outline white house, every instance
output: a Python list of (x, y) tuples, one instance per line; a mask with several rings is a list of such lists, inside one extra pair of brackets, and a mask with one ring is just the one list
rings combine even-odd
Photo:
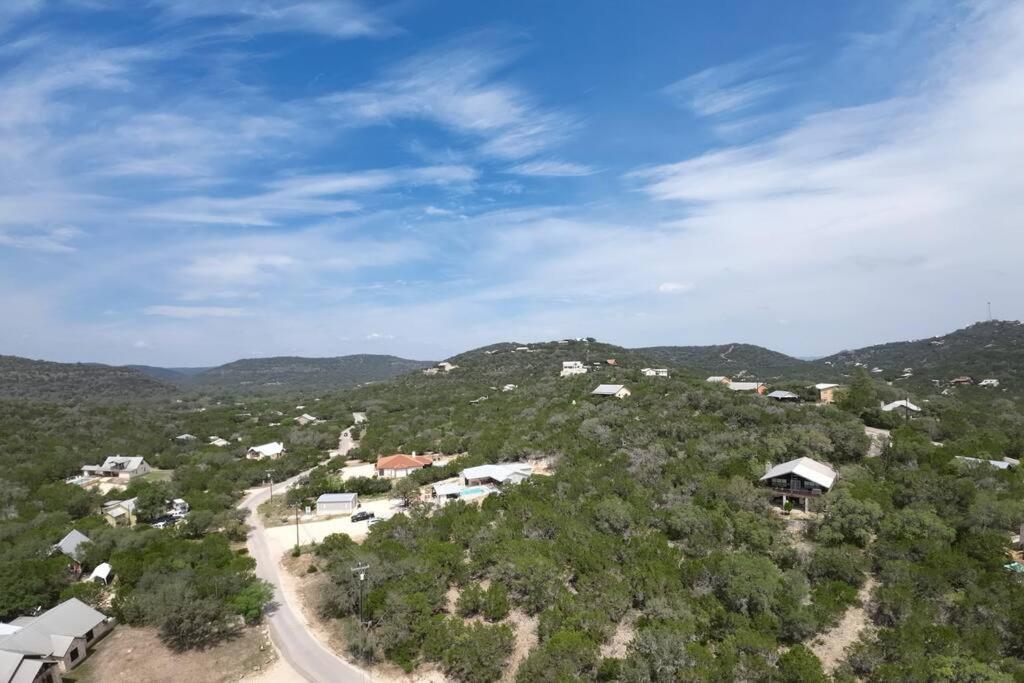
[(729, 377), (723, 376), (709, 376), (705, 381), (709, 383), (714, 383), (728, 385), (731, 381)]
[(581, 361), (563, 361), (560, 376), (564, 377), (583, 374), (587, 373), (588, 369)]
[(668, 377), (669, 373), (667, 368), (644, 368), (640, 371), (644, 376), (653, 377)]
[(992, 378), (988, 378), (980, 381), (978, 386), (983, 387), (998, 387), (1000, 383), (998, 379)]
[(263, 445), (250, 447), (246, 454), (247, 459), (256, 460), (261, 460), (265, 458), (274, 459), (286, 453), (286, 448), (282, 442), (271, 442)]
[(137, 497), (125, 500), (116, 500), (110, 501), (104, 504), (101, 509), (103, 516), (110, 526), (119, 527), (124, 526), (131, 527), (135, 525), (136, 521), (136, 509)]
[(532, 475), (533, 469), (529, 463), (506, 463), (502, 464), (490, 464), (466, 468), (459, 473), (464, 486), (470, 486), (484, 484), (495, 484), (499, 485), (511, 483), (519, 483)]
[(446, 373), (458, 368), (459, 366), (446, 361), (438, 363), (437, 367), (438, 367), (440, 371)]
[(305, 413), (296, 418), (295, 417), (295, 422), (302, 426), (319, 422), (318, 418), (307, 413)]
[(816, 383), (813, 388), (819, 392), (819, 402), (826, 404), (832, 404), (835, 400), (835, 390), (841, 385), (833, 383)]
[(184, 443), (196, 441), (197, 437), (191, 434), (185, 433), (178, 436), (176, 436), (174, 440), (180, 443)]
[(217, 447), (225, 447), (230, 445), (229, 441), (218, 436), (209, 436), (209, 445)]
[(354, 493), (326, 493), (318, 497), (316, 501), (316, 515), (322, 515), (337, 514), (355, 511), (359, 507), (358, 494)]
[(74, 668), (88, 656), (89, 649), (113, 627), (114, 621), (74, 597), (35, 617), (22, 616), (0, 629), (0, 680), (4, 683), (48, 683), (61, 680), (60, 673)]
[(954, 456), (957, 460), (965, 463), (971, 466), (989, 466), (1001, 470), (1006, 470), (1013, 466), (1013, 463), (1005, 460), (990, 460), (964, 456)]
[(503, 386), (501, 390), (504, 392), (509, 392), (513, 391), (517, 388), (517, 384), (507, 384)]
[(591, 392), (591, 395), (600, 396), (612, 396), (621, 399), (631, 395), (631, 391), (623, 385), (619, 384), (601, 384)]
[(913, 412), (921, 412), (921, 408), (917, 406), (908, 400), (902, 399), (887, 404), (883, 402), (880, 409), (884, 412), (891, 412), (898, 409), (902, 409)]
[(142, 456), (108, 456), (101, 465), (87, 465), (82, 467), (82, 473), (86, 476), (107, 477), (128, 480), (150, 473), (151, 468)]

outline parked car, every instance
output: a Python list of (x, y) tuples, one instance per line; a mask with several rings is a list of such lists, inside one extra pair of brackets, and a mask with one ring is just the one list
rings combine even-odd
[(357, 522), (374, 519), (375, 517), (375, 513), (363, 510), (355, 513), (350, 518), (352, 522)]
[(375, 518), (372, 518), (367, 521), (367, 525), (370, 526), (385, 520), (378, 518), (373, 517)]

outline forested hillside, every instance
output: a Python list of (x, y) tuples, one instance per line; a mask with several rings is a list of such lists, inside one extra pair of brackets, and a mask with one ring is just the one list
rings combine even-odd
[(721, 375), (739, 378), (748, 377), (763, 380), (781, 377), (791, 378), (801, 377), (814, 370), (810, 363), (790, 356), (755, 345), (737, 343), (711, 346), (664, 346), (640, 348), (636, 351), (663, 364), (689, 368), (708, 375)]
[(58, 401), (70, 401), (104, 399), (130, 399), (172, 395), (176, 391), (174, 386), (147, 376), (134, 369), (87, 363), (62, 363), (34, 360), (13, 356), (0, 356), (0, 398), (36, 399)]
[[(953, 398), (940, 411), (897, 428), (882, 458), (865, 458), (868, 443), (858, 414), (892, 388), (860, 371), (848, 408), (784, 405), (688, 377), (646, 378), (638, 373), (644, 357), (603, 344), (530, 345), (529, 352), (494, 346), (457, 356), (458, 368), (446, 374), (408, 376), (338, 396), (348, 408), (368, 411), (369, 418), (358, 454), (368, 459), (396, 451), (466, 452), (459, 464), (541, 458), (553, 462), (553, 476), (539, 476), (487, 499), (482, 507), (458, 503), (377, 524), (361, 546), (337, 536), (316, 548), (317, 564), (331, 576), (320, 606), (324, 613), (348, 625), (349, 655), (368, 661), (388, 659), (408, 669), (434, 661), (457, 681), (495, 681), (511, 654), (514, 635), (525, 624), (535, 627), (540, 641), (518, 668), (517, 681), (827, 681), (811, 646), (855, 604), (866, 581), (879, 584), (867, 606), (866, 630), (836, 674), (837, 680), (1007, 680), (1024, 672), (1024, 636), (1018, 626), (1024, 602), (1024, 585), (1003, 567), (1011, 535), (1024, 515), (1024, 481), (1019, 470), (967, 469), (952, 456), (965, 453), (994, 457), (1024, 455), (1021, 412), (1008, 406), (983, 423), (960, 418)], [(840, 469), (840, 485), (813, 504), (813, 515), (789, 523), (756, 483), (766, 465), (802, 456), (817, 458)], [(614, 357), (617, 364), (594, 366), (587, 375), (559, 378), (560, 360), (587, 354)], [(365, 633), (354, 625), (359, 592), (349, 567), (360, 561), (370, 565)], [(599, 382), (625, 382), (634, 393), (624, 400), (589, 395)], [(420, 484), (451, 475), (452, 467), (413, 475)], [(620, 654), (604, 654), (624, 631), (631, 644)], [(946, 447), (931, 444), (935, 428), (945, 430)]]
[(178, 381), (181, 386), (200, 389), (221, 389), (245, 393), (304, 390), (315, 391), (334, 391), (355, 386), (362, 383), (380, 381), (429, 366), (431, 362), (410, 360), (386, 355), (359, 354), (339, 357), (325, 358), (278, 357), (240, 360), (206, 370)]

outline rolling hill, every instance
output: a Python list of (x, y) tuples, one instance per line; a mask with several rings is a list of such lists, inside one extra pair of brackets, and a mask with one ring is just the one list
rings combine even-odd
[(201, 389), (215, 388), (251, 392), (265, 392), (287, 390), (332, 390), (348, 388), (364, 383), (383, 380), (432, 365), (430, 361), (410, 360), (388, 355), (358, 354), (328, 358), (276, 357), (240, 360), (205, 370), (177, 381), (180, 386)]
[(29, 359), (13, 356), (0, 356), (0, 398), (23, 399), (35, 399), (61, 402), (88, 399), (119, 399), (170, 396), (177, 391), (176, 386), (160, 381), (131, 368), (88, 363), (61, 363)]
[(701, 373), (734, 377), (748, 377), (766, 380), (771, 378), (800, 376), (813, 371), (813, 362), (803, 360), (759, 346), (748, 344), (735, 343), (713, 346), (664, 346), (640, 348), (636, 351), (662, 364), (677, 367), (689, 368)]

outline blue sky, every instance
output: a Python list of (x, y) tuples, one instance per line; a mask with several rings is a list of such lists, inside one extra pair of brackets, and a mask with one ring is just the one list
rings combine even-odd
[(627, 345), (753, 342), (798, 355), (942, 333), (984, 317), (987, 300), (999, 318), (1024, 318), (1024, 235), (1024, 7), (1020, 2), (680, 3), (494, 3), (409, 0), (387, 4), (318, 0), (5, 0), (0, 15), (0, 352), (51, 359), (198, 366), (253, 356), (377, 352), (432, 359), (498, 340), (538, 340), (587, 335)]

